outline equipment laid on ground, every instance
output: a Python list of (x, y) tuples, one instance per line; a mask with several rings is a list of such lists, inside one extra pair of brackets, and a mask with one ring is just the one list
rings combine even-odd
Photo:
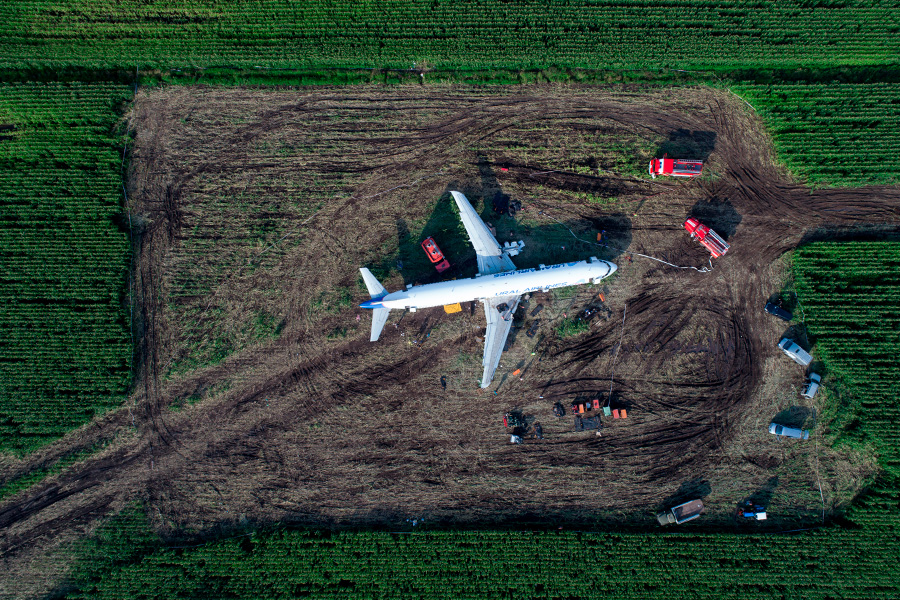
[(686, 502), (656, 515), (660, 525), (665, 525), (673, 523), (680, 524), (699, 517), (704, 508), (702, 501), (698, 499)]
[(756, 505), (749, 501), (746, 501), (738, 510), (738, 516), (740, 517), (757, 520), (766, 520), (767, 518), (765, 507), (758, 505)]
[(718, 234), (707, 226), (702, 224), (696, 218), (690, 217), (684, 223), (684, 227), (690, 234), (692, 239), (696, 239), (705, 247), (709, 250), (713, 258), (718, 258), (724, 255), (730, 247)]
[(651, 160), (648, 169), (648, 173), (655, 179), (657, 175), (692, 178), (700, 176), (702, 171), (703, 164), (703, 160), (677, 159), (670, 158), (666, 155), (660, 159), (655, 158)]
[(519, 412), (512, 411), (514, 412), (509, 412), (504, 415), (503, 420), (504, 427), (510, 427), (514, 428), (519, 427), (526, 427), (526, 421), (523, 415)]
[(436, 270), (440, 273), (450, 268), (449, 262), (445, 259), (441, 251), (431, 236), (422, 241), (422, 247), (429, 259), (435, 266)]
[(799, 364), (803, 366), (809, 365), (812, 360), (811, 355), (800, 347), (800, 346), (788, 338), (784, 338), (779, 342), (778, 346), (786, 355)]
[(821, 376), (815, 373), (811, 373), (809, 376), (809, 380), (804, 390), (801, 394), (804, 398), (811, 399), (815, 396), (819, 388), (821, 380)]
[(542, 304), (538, 304), (532, 311), (531, 313), (530, 313), (532, 317), (536, 316), (544, 308)]
[(573, 401), (571, 405), (573, 413), (582, 414), (588, 411), (594, 410), (598, 410), (600, 407), (599, 403), (599, 399), (593, 399), (595, 400)]
[(540, 322), (540, 320), (535, 320), (532, 324), (528, 331), (527, 330), (526, 335), (531, 338), (535, 336), (539, 326)]
[(591, 417), (585, 417), (575, 416), (575, 426), (574, 428), (576, 432), (583, 431), (598, 430), (602, 428), (602, 424), (599, 416)]

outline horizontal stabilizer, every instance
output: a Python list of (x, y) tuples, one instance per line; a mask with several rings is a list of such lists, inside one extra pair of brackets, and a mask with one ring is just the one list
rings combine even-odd
[(387, 291), (384, 287), (367, 268), (361, 268), (360, 270), (366, 286), (372, 299), (380, 298), (387, 295)]
[(375, 308), (373, 312), (372, 328), (371, 332), (370, 341), (377, 341), (385, 325), (391, 309), (385, 308)]

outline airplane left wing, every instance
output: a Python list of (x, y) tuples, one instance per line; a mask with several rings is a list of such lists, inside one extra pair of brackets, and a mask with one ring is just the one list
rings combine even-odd
[(459, 209), (461, 218), (476, 253), (479, 274), (490, 274), (514, 270), (516, 269), (514, 264), (476, 212), (468, 200), (460, 191), (450, 191)]
[(483, 299), (487, 323), (483, 361), (484, 370), (481, 385), (482, 389), (489, 387), (499, 363), (500, 357), (511, 327), (514, 314), (521, 296), (513, 295)]

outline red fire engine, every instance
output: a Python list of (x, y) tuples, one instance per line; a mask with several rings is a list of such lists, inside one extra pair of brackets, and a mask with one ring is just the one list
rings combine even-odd
[(688, 218), (684, 224), (685, 229), (689, 232), (692, 238), (697, 240), (710, 251), (712, 257), (717, 258), (723, 256), (728, 250), (731, 247), (714, 231), (694, 218)]
[(697, 177), (701, 175), (703, 164), (702, 160), (675, 159), (665, 156), (660, 159), (653, 158), (649, 165), (648, 172), (654, 179), (658, 175), (681, 177)]

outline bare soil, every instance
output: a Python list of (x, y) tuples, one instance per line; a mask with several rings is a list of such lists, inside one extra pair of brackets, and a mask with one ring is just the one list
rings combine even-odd
[[(829, 448), (817, 418), (827, 392), (811, 403), (798, 398), (804, 372), (774, 347), (787, 327), (761, 308), (789, 277), (781, 255), (810, 239), (893, 237), (900, 226), (900, 188), (809, 189), (780, 170), (760, 121), (740, 100), (723, 90), (556, 86), (508, 88), (420, 87), (265, 89), (178, 87), (142, 91), (127, 120), (135, 136), (129, 194), (137, 257), (133, 283), (136, 334), (140, 340), (138, 384), (127, 405), (23, 461), (3, 467), (6, 480), (101, 440), (115, 440), (103, 451), (0, 505), (0, 550), (11, 573), (27, 573), (27, 563), (134, 500), (143, 501), (162, 535), (208, 534), (249, 523), (285, 522), (313, 526), (409, 528), (411, 517), (433, 524), (468, 526), (654, 527), (653, 512), (677, 501), (703, 495), (709, 514), (691, 527), (746, 528), (732, 519), (737, 502), (751, 497), (768, 502), (771, 528), (817, 523), (840, 512), (876, 470), (872, 458)], [(392, 316), (379, 343), (371, 343), (358, 266), (373, 267), (389, 290), (438, 278), (417, 246), (423, 236), (433, 234), (454, 266), (447, 276), (472, 277), (475, 259), (449, 205), (451, 189), (460, 189), (496, 224), (499, 239), (524, 239), (520, 268), (596, 255), (617, 262), (620, 272), (601, 286), (534, 296), (517, 318), (513, 342), (489, 391), (478, 391), (484, 318), (480, 305), (449, 316), (440, 308)], [(611, 393), (612, 406), (627, 409), (628, 419), (605, 419), (601, 436), (573, 430), (573, 417), (554, 418), (552, 404)], [(660, 148), (707, 158), (703, 177), (696, 181), (650, 180), (643, 169)], [(726, 236), (733, 249), (707, 272), (709, 254), (681, 229), (692, 213)], [(511, 446), (501, 415), (515, 407), (542, 425), (545, 438)], [(792, 407), (814, 434), (808, 443), (772, 437), (765, 429), (775, 415)], [(591, 308), (589, 332), (560, 339), (553, 328)], [(490, 215), (497, 193), (523, 202), (515, 218)], [(536, 337), (524, 334), (539, 319)]]

